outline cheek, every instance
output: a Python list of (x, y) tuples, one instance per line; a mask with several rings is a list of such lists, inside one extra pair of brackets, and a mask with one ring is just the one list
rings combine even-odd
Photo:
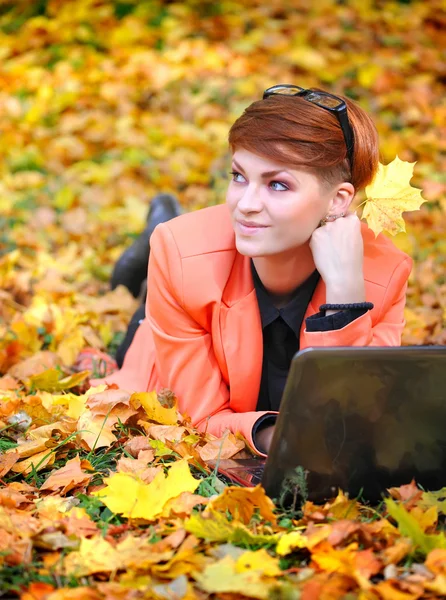
[(228, 206), (231, 212), (233, 212), (237, 204), (238, 198), (237, 200), (237, 195), (234, 189), (230, 184), (229, 186), (226, 193), (226, 203)]
[(317, 198), (312, 198), (307, 196), (299, 199), (294, 202), (275, 205), (272, 211), (275, 224), (278, 228), (277, 233), (288, 238), (303, 238), (307, 239), (312, 234), (320, 219), (320, 206)]
[(280, 202), (274, 203), (271, 208), (271, 215), (277, 225), (286, 228), (295, 228), (300, 223), (305, 222), (308, 212), (308, 208), (305, 202), (299, 201), (295, 201), (291, 202), (286, 202), (282, 203)]

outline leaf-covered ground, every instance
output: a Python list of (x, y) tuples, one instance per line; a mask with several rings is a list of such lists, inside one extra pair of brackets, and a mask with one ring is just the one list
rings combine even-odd
[[(32, 1), (0, 2), (0, 536), (0, 597), (22, 596), (23, 600), (154, 598), (158, 599), (253, 598), (399, 600), (446, 596), (446, 539), (442, 529), (446, 508), (442, 494), (424, 493), (413, 484), (391, 491), (392, 498), (375, 508), (340, 495), (325, 507), (307, 503), (293, 510), (273, 504), (260, 489), (230, 488), (207, 467), (207, 460), (244, 453), (244, 442), (232, 435), (220, 440), (198, 433), (177, 414), (171, 395), (130, 394), (117, 390), (88, 389), (89, 372), (82, 372), (77, 356), (86, 346), (113, 353), (138, 302), (123, 288), (108, 291), (113, 263), (143, 227), (150, 200), (158, 191), (174, 191), (187, 211), (223, 201), (229, 170), (226, 136), (231, 122), (267, 87), (280, 81), (320, 87), (351, 96), (373, 115), (381, 137), (382, 163), (398, 157), (416, 163), (414, 181), (428, 201), (420, 211), (406, 214), (407, 232), (396, 237), (396, 243), (415, 258), (406, 311), (405, 344), (446, 344), (446, 231), (444, 104), (444, 15), (441, 1), (384, 2), (368, 0), (302, 2), (297, 0), (198, 2), (75, 0)], [(105, 366), (98, 362), (95, 375)]]

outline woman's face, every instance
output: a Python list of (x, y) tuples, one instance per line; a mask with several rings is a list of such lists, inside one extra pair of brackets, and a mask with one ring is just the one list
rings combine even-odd
[(321, 184), (316, 176), (307, 171), (291, 169), (243, 149), (237, 149), (233, 155), (232, 162), (232, 180), (229, 185), (226, 198), (230, 211), (236, 238), (236, 247), (241, 254), (252, 257), (277, 255), (294, 249), (308, 242), (312, 234), (328, 211), (334, 192)]

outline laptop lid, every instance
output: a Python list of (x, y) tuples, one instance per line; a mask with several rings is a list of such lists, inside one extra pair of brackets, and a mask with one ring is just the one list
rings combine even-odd
[(446, 346), (411, 346), (407, 347), (360, 347), (308, 348), (297, 353), (293, 359), (284, 392), (273, 439), (261, 482), (269, 495), (278, 498), (285, 487), (299, 493), (306, 484), (309, 498), (314, 501), (323, 501), (335, 495), (340, 488), (355, 497), (361, 494), (364, 499), (377, 501), (388, 487), (409, 483), (413, 478), (426, 489), (440, 489), (446, 485)]

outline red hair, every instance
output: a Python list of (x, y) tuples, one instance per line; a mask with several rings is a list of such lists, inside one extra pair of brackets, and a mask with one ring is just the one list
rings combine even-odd
[(372, 182), (378, 168), (379, 161), (378, 135), (372, 120), (357, 104), (346, 98), (341, 96), (347, 105), (347, 112), (354, 136), (353, 170), (351, 170), (347, 155), (347, 150), (342, 130), (336, 115), (302, 98), (282, 95), (274, 95), (250, 105), (232, 126), (229, 132), (229, 143), (232, 153), (239, 147), (266, 158), (296, 168), (306, 167), (331, 185), (349, 180), (358, 191)]

